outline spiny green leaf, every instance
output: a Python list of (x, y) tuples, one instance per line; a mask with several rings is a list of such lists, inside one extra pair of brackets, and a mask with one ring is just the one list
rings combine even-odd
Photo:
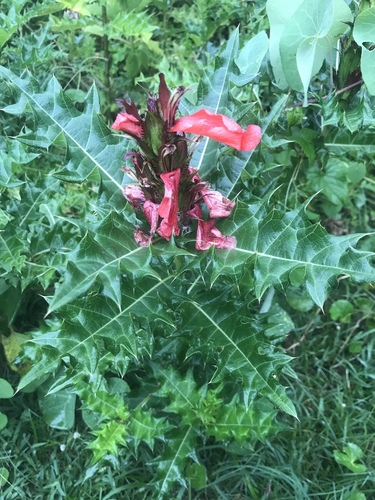
[(200, 406), (205, 396), (207, 388), (204, 386), (198, 390), (196, 383), (190, 371), (182, 378), (173, 368), (163, 369), (156, 364), (152, 366), (155, 374), (161, 382), (161, 386), (156, 395), (170, 398), (170, 403), (165, 407), (165, 411), (177, 413), (181, 415), (183, 424), (191, 424), (197, 420), (197, 414)]
[(152, 256), (149, 249), (140, 247), (136, 243), (133, 237), (134, 225), (118, 214), (112, 212), (91, 231), (88, 231), (77, 248), (67, 255), (68, 264), (63, 283), (57, 289), (49, 304), (49, 313), (71, 302), (86, 292), (98, 278), (103, 288), (103, 294), (115, 302), (121, 308), (121, 274), (125, 271), (139, 277), (145, 275), (158, 276), (156, 272), (149, 266)]
[(129, 285), (123, 290), (120, 311), (115, 303), (103, 296), (89, 296), (84, 299), (78, 300), (62, 309), (63, 323), (58, 330), (34, 335), (33, 343), (43, 346), (43, 350), (50, 349), (53, 354), (50, 364), (43, 357), (43, 363), (37, 363), (27, 375), (21, 380), (20, 389), (32, 381), (35, 376), (40, 377), (46, 373), (50, 373), (56, 366), (56, 354), (59, 353), (58, 357), (69, 355), (78, 360), (85, 376), (89, 377), (96, 372), (100, 357), (108, 351), (115, 355), (119, 352), (121, 346), (132, 359), (138, 359), (138, 348), (137, 325), (133, 322), (138, 315), (140, 318), (147, 317), (148, 324), (157, 321), (162, 322), (166, 325), (174, 323), (163, 308), (163, 304), (158, 299), (158, 294), (162, 292), (166, 282), (174, 277), (169, 276), (163, 280), (145, 279), (138, 283), (136, 289)]
[(115, 420), (104, 423), (99, 430), (91, 432), (98, 437), (88, 445), (93, 452), (92, 464), (97, 462), (107, 454), (111, 454), (115, 456), (118, 454), (118, 449), (119, 445), (126, 446), (126, 438), (128, 434), (128, 430), (127, 425), (122, 421)]
[(1, 257), (0, 268), (8, 272), (14, 270), (17, 272), (21, 272), (25, 262), (26, 257), (25, 255), (28, 251), (26, 244), (25, 231), (21, 230), (18, 226), (11, 222), (2, 230), (0, 232), (0, 253)]
[(262, 62), (268, 50), (268, 38), (265, 31), (261, 31), (246, 43), (235, 60), (236, 65), (240, 71), (241, 75), (231, 75), (231, 80), (236, 86), (241, 87), (247, 84), (257, 76)]
[(158, 493), (156, 498), (161, 499), (165, 497), (170, 487), (173, 483), (177, 482), (186, 487), (186, 481), (183, 473), (188, 457), (194, 455), (194, 450), (196, 437), (196, 433), (191, 426), (182, 426), (171, 435), (170, 435), (167, 442), (167, 446), (165, 451), (160, 458), (155, 461), (158, 465), (158, 475), (160, 479), (155, 485), (159, 488)]
[(29, 163), (40, 155), (27, 152), (22, 144), (15, 140), (5, 140), (3, 145), (0, 138), (0, 186), (11, 188), (22, 185), (24, 182), (18, 179), (14, 176), (15, 167)]
[(359, 151), (369, 154), (375, 154), (375, 137), (373, 133), (366, 133), (365, 131), (361, 131), (354, 133), (350, 133), (349, 131), (339, 130), (336, 128), (325, 137), (325, 145), (329, 150), (338, 155), (346, 155), (347, 153), (354, 154)]
[(149, 447), (153, 450), (156, 437), (163, 440), (165, 435), (173, 426), (167, 422), (165, 418), (157, 418), (152, 415), (151, 411), (146, 411), (139, 408), (136, 408), (131, 414), (129, 425), (129, 430), (131, 434), (131, 438), (134, 442), (137, 448), (139, 444), (142, 441), (146, 442)]
[(218, 381), (230, 376), (234, 379), (241, 379), (246, 408), (258, 392), (267, 397), (282, 410), (292, 415), (297, 416), (293, 404), (285, 393), (285, 389), (280, 385), (275, 377), (282, 367), (290, 361), (290, 357), (285, 355), (270, 345), (262, 330), (256, 323), (253, 317), (248, 317), (247, 304), (230, 301), (227, 292), (221, 293), (208, 292), (200, 298), (200, 302), (191, 302), (185, 303), (181, 312), (184, 318), (181, 328), (184, 333), (189, 336), (191, 331), (195, 331), (195, 341), (187, 353), (191, 355), (201, 353), (206, 360), (217, 365), (213, 381)]
[(359, 234), (336, 236), (330, 234), (319, 224), (312, 225), (306, 215), (304, 206), (290, 212), (285, 213), (275, 210), (268, 212), (266, 203), (248, 205), (238, 204), (232, 220), (227, 220), (221, 227), (225, 234), (234, 234), (237, 238), (237, 248), (228, 252), (217, 251), (217, 261), (214, 278), (223, 272), (235, 272), (236, 266), (241, 266), (248, 260), (254, 268), (255, 278), (255, 290), (257, 297), (261, 297), (267, 288), (272, 285), (285, 290), (290, 282), (290, 273), (295, 269), (300, 268), (304, 269), (304, 282), (309, 294), (318, 306), (323, 307), (326, 296), (335, 285), (339, 276), (348, 276), (355, 282), (371, 282), (375, 280), (375, 271), (368, 261), (373, 257), (373, 253), (360, 251), (354, 248), (360, 238), (366, 235)]
[[(88, 178), (95, 169), (99, 170), (104, 183), (111, 193), (120, 193), (125, 175), (120, 169), (127, 143), (122, 137), (115, 137), (103, 122), (99, 115), (99, 104), (97, 90), (93, 86), (85, 99), (85, 108), (82, 113), (77, 110), (73, 103), (63, 92), (56, 79), (52, 78), (48, 83), (46, 91), (42, 91), (38, 84), (28, 75), (24, 78), (20, 78), (5, 67), (0, 67), (0, 77), (4, 78), (23, 102), (26, 98), (30, 104), (38, 120), (39, 129), (36, 144), (42, 141), (44, 137), (49, 137), (48, 142), (39, 146), (46, 147), (57, 139), (61, 133), (65, 136), (67, 147), (67, 166), (65, 172), (59, 172), (59, 177), (71, 181), (80, 182)], [(32, 133), (17, 137), (25, 142), (33, 138)]]
[(257, 439), (264, 439), (282, 428), (274, 422), (277, 410), (269, 408), (265, 411), (261, 411), (255, 403), (251, 408), (247, 408), (243, 405), (234, 400), (230, 404), (222, 405), (219, 412), (216, 416), (215, 420), (207, 429), (207, 434), (213, 436), (219, 440), (226, 440), (234, 438), (238, 444), (243, 445)]
[[(238, 54), (239, 35), (238, 30), (235, 30), (220, 54), (215, 60), (215, 68), (213, 73), (205, 76), (200, 82), (197, 91), (197, 107), (203, 107), (216, 113), (233, 116), (233, 98), (230, 94), (230, 82), (236, 69), (235, 60)], [(192, 160), (192, 164), (199, 169), (200, 175), (204, 180), (208, 180), (215, 185), (222, 192), (227, 195), (233, 188), (250, 158), (251, 154), (231, 151), (227, 154), (228, 148), (213, 140), (204, 139), (197, 149)], [(235, 119), (240, 117), (234, 116)]]
[(110, 394), (107, 387), (102, 387), (98, 390), (93, 390), (92, 383), (89, 384), (80, 380), (75, 388), (75, 390), (83, 402), (83, 410), (97, 413), (99, 416), (99, 421), (119, 419), (125, 421), (129, 415), (124, 400), (118, 393), (114, 394)]

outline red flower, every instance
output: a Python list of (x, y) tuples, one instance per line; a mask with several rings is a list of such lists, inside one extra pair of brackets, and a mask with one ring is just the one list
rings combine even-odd
[(178, 236), (180, 232), (177, 215), (178, 211), (178, 190), (181, 173), (181, 169), (177, 169), (170, 172), (164, 173), (160, 175), (165, 187), (164, 197), (158, 209), (158, 214), (163, 219), (157, 232), (161, 236), (169, 241), (172, 234)]
[(235, 205), (235, 202), (230, 200), (222, 195), (220, 192), (207, 189), (202, 189), (201, 191), (204, 201), (208, 207), (210, 212), (210, 217), (214, 218), (225, 217), (230, 216), (232, 210)]
[(200, 251), (208, 250), (213, 244), (216, 248), (230, 250), (236, 248), (237, 239), (233, 236), (224, 236), (215, 226), (216, 221), (212, 219), (206, 221), (202, 219), (202, 213), (201, 209), (197, 204), (187, 213), (198, 220), (198, 224), (196, 242), (195, 248)]
[(115, 121), (112, 126), (113, 129), (122, 131), (130, 135), (138, 137), (142, 137), (144, 133), (142, 125), (136, 117), (130, 114), (126, 113), (119, 113), (117, 116)]
[(206, 109), (202, 109), (194, 114), (180, 118), (170, 130), (173, 132), (188, 132), (205, 136), (227, 145), (241, 151), (249, 151), (253, 149), (259, 144), (261, 136), (261, 129), (256, 125), (249, 125), (245, 131), (234, 121), (224, 115), (214, 113)]

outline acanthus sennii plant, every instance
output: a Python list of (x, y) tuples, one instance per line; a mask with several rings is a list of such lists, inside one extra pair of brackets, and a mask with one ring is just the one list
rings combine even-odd
[[(47, 421), (58, 429), (73, 426), (78, 401), (83, 420), (96, 437), (90, 444), (94, 463), (105, 457), (114, 463), (126, 447), (137, 462), (143, 452), (148, 458), (151, 482), (155, 483), (160, 498), (170, 493), (176, 484), (186, 487), (188, 467), (202, 467), (198, 450), (207, 443), (236, 443), (245, 449), (281, 428), (276, 419), (278, 409), (297, 417), (295, 408), (285, 389), (285, 379), (295, 376), (282, 343), (294, 324), (273, 296), (294, 287), (305, 292), (322, 309), (327, 295), (343, 276), (358, 282), (373, 282), (374, 272), (369, 260), (373, 254), (354, 248), (363, 234), (333, 235), (307, 217), (312, 200), (306, 197), (290, 210), (277, 197), (277, 165), (266, 163), (267, 152), (289, 144), (276, 128), (289, 96), (283, 96), (264, 111), (240, 92), (256, 79), (267, 51), (268, 37), (262, 32), (239, 52), (239, 35), (236, 29), (216, 60), (214, 72), (203, 77), (188, 102), (184, 86), (171, 92), (161, 74), (158, 95), (150, 94), (144, 115), (133, 102), (118, 100), (125, 110), (117, 116), (112, 128), (125, 132), (130, 139), (110, 129), (101, 117), (96, 87), (88, 91), (82, 111), (63, 91), (54, 77), (43, 87), (27, 73), (18, 76), (4, 66), (0, 68), (1, 85), (6, 98), (3, 114), (23, 117), (17, 131), (4, 138), (0, 181), (4, 196), (1, 215), (2, 273), (0, 294), (3, 300), (2, 318), (10, 340), (20, 342), (11, 327), (24, 298), (23, 291), (38, 290), (38, 314), (11, 363), (25, 368), (19, 390), (38, 390)], [(72, 195), (74, 189), (86, 189), (84, 207), (64, 212), (56, 206), (56, 198)], [(17, 176), (13, 164), (28, 166), (41, 162), (40, 174)], [(256, 163), (251, 155), (261, 139), (263, 132)]]

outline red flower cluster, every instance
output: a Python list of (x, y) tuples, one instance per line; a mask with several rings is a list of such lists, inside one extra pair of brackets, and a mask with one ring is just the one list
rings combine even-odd
[[(123, 194), (135, 210), (142, 211), (150, 226), (148, 230), (137, 228), (134, 233), (135, 239), (140, 246), (149, 246), (156, 234), (169, 241), (172, 235), (179, 236), (182, 227), (189, 228), (195, 219), (197, 225), (196, 250), (207, 250), (213, 245), (217, 248), (230, 250), (236, 247), (236, 239), (232, 236), (224, 236), (215, 226), (217, 218), (228, 217), (236, 203), (226, 198), (216, 191), (210, 190), (208, 183), (202, 182), (196, 169), (189, 166), (193, 148), (198, 141), (186, 141), (183, 131), (206, 136), (242, 151), (248, 151), (255, 148), (260, 140), (260, 127), (251, 124), (245, 131), (236, 122), (225, 116), (215, 114), (207, 110), (202, 110), (192, 115), (181, 118), (176, 121), (175, 117), (180, 99), (187, 89), (179, 86), (172, 96), (165, 83), (164, 77), (161, 73), (158, 97), (150, 96), (147, 105), (147, 111), (144, 118), (140, 116), (134, 103), (118, 101), (126, 110), (118, 115), (112, 128), (126, 133), (136, 141), (141, 151), (133, 151), (126, 155), (126, 159), (132, 159), (134, 168), (123, 167), (128, 174), (139, 183), (125, 186)], [(203, 216), (202, 204), (206, 205), (209, 218)]]

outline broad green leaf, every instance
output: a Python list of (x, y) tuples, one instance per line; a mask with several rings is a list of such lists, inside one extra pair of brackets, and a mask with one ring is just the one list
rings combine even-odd
[(39, 396), (44, 420), (50, 427), (58, 429), (68, 430), (73, 428), (75, 419), (75, 415), (76, 395), (69, 389), (62, 390), (55, 394), (45, 394), (44, 390), (39, 389)]
[(349, 323), (351, 319), (351, 315), (354, 311), (354, 307), (352, 303), (345, 299), (342, 299), (334, 301), (330, 308), (329, 312), (331, 319), (335, 321), (339, 320), (340, 323)]
[(318, 72), (325, 59), (327, 50), (327, 42), (325, 38), (317, 37), (309, 37), (301, 42), (296, 52), (296, 62), (299, 75), (302, 83), (304, 95), (304, 105), (307, 106), (307, 94), (311, 78)]
[(368, 90), (371, 95), (375, 95), (375, 58), (374, 51), (368, 49), (364, 44), (366, 43), (375, 44), (375, 30), (374, 26), (375, 20), (375, 7), (370, 8), (365, 10), (356, 17), (353, 32), (353, 37), (358, 45), (362, 46), (361, 67), (362, 76)]
[(310, 79), (321, 67), (325, 58), (329, 56), (332, 64), (334, 47), (336, 39), (346, 31), (347, 27), (346, 23), (350, 22), (352, 18), (351, 12), (344, 0), (304, 0), (286, 23), (280, 39), (280, 54), (282, 66), (288, 84), (295, 90), (304, 90), (305, 100), (305, 106), (307, 102), (307, 92)]
[(335, 285), (339, 276), (349, 277), (356, 282), (371, 282), (375, 280), (375, 272), (369, 261), (373, 254), (356, 250), (355, 245), (364, 234), (337, 236), (331, 235), (319, 224), (312, 225), (306, 215), (304, 206), (290, 212), (285, 213), (275, 210), (268, 212), (266, 203), (247, 205), (238, 204), (231, 221), (227, 220), (221, 227), (225, 234), (234, 234), (237, 238), (237, 249), (227, 252), (217, 252), (218, 263), (213, 277), (223, 272), (235, 272), (236, 266), (241, 266), (247, 261), (254, 267), (256, 296), (260, 298), (269, 286), (275, 286), (285, 291), (290, 281), (290, 272), (297, 268), (303, 268), (305, 272), (304, 285), (311, 297), (318, 306), (323, 307), (326, 296)]
[(187, 466), (185, 472), (186, 478), (189, 482), (193, 488), (197, 489), (204, 488), (207, 483), (207, 473), (206, 469), (202, 464), (194, 463)]
[(371, 95), (375, 95), (375, 54), (374, 50), (369, 50), (365, 47), (362, 47), (361, 66), (361, 70), (364, 81), (368, 90)]
[[(9, 475), (9, 471), (4, 467), (0, 467), (0, 488), (2, 488), (8, 481)], [(1, 428), (1, 419), (0, 421), (0, 430)], [(0, 412), (0, 420), (2, 415)]]
[[(111, 193), (121, 193), (124, 176), (121, 167), (127, 143), (122, 137), (114, 136), (103, 122), (99, 115), (99, 104), (97, 91), (94, 86), (89, 92), (85, 101), (85, 108), (82, 113), (77, 110), (73, 103), (62, 91), (56, 79), (52, 78), (48, 83), (47, 89), (43, 91), (31, 77), (20, 78), (4, 67), (0, 67), (0, 75), (23, 101), (26, 98), (37, 117), (39, 128), (35, 137), (31, 134), (20, 135), (17, 139), (27, 142), (34, 138), (34, 143), (46, 148), (63, 133), (67, 147), (67, 164), (65, 170), (58, 172), (59, 178), (70, 181), (81, 182), (98, 170), (101, 175), (105, 185)], [(47, 137), (47, 142), (42, 142)]]
[(346, 23), (350, 22), (352, 18), (351, 12), (344, 0), (300, 0), (293, 2), (286, 0), (267, 0), (267, 13), (270, 23), (270, 57), (277, 85), (284, 90), (288, 85), (297, 90), (303, 90), (305, 94), (305, 105), (307, 100), (306, 94), (311, 77), (320, 69), (326, 57), (330, 56), (332, 62), (335, 40), (344, 33), (347, 28)]
[(363, 453), (360, 447), (353, 443), (348, 443), (343, 449), (343, 453), (336, 450), (334, 452), (334, 457), (337, 463), (343, 465), (347, 468), (354, 473), (362, 473), (367, 470), (366, 466), (362, 464), (358, 464), (357, 461), (363, 457)]
[(280, 52), (280, 40), (283, 34), (285, 26), (287, 23), (304, 0), (296, 0), (292, 2), (288, 0), (268, 0), (266, 6), (267, 14), (270, 25), (270, 31), (269, 48), (270, 58), (276, 82), (276, 85), (282, 89), (287, 89), (288, 83), (285, 77), (281, 61)]
[(350, 162), (344, 159), (331, 156), (322, 170), (315, 166), (311, 167), (307, 174), (308, 179), (312, 190), (316, 192), (321, 191), (323, 192), (330, 202), (337, 206), (337, 212), (341, 209), (343, 205), (347, 200), (349, 187), (347, 176), (350, 166)]
[(13, 389), (9, 382), (2, 378), (0, 378), (0, 399), (7, 399), (13, 397), (14, 393)]
[(358, 45), (362, 45), (366, 42), (370, 42), (375, 43), (375, 7), (371, 7), (363, 11), (356, 17), (354, 25), (353, 34), (354, 39)]

